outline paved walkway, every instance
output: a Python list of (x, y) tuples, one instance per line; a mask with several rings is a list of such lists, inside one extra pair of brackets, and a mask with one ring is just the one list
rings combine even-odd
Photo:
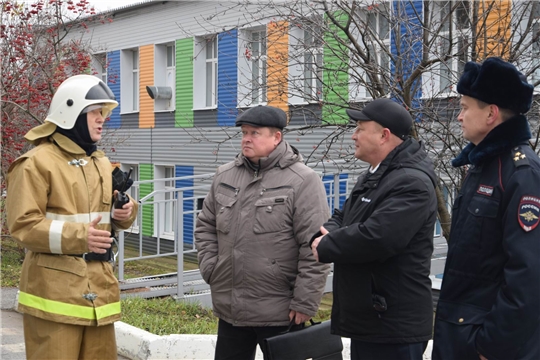
[[(5, 360), (11, 360), (26, 359), (25, 350), (23, 328), (23, 316), (14, 310), (18, 288), (1, 288), (1, 315), (0, 319), (1, 325), (1, 330), (0, 334), (1, 340), (1, 348), (0, 359)], [(123, 360), (129, 359), (120, 355), (119, 354), (118, 359)]]

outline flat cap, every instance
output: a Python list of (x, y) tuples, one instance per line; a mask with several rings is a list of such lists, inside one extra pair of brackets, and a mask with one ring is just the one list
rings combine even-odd
[(269, 106), (264, 106), (260, 105), (255, 107), (251, 108), (244, 112), (239, 115), (236, 120), (235, 126), (240, 126), (244, 124), (260, 127), (272, 127), (282, 129), (287, 125), (287, 114), (281, 109), (275, 107)]
[(361, 111), (353, 109), (346, 109), (346, 111), (351, 120), (356, 121), (375, 121), (385, 128), (389, 128), (390, 132), (402, 139), (405, 139), (410, 133), (412, 125), (412, 118), (408, 111), (402, 106), (392, 100), (385, 98), (379, 98), (367, 104)]
[(473, 62), (467, 62), (463, 72), (457, 85), (457, 89), (458, 93), (475, 98), (489, 104), (494, 104), (502, 108), (512, 110), (520, 114), (524, 114), (530, 110), (532, 102), (533, 90), (533, 86), (527, 82), (526, 78), (522, 73), (518, 71), (514, 65), (497, 57), (490, 57), (481, 64)]

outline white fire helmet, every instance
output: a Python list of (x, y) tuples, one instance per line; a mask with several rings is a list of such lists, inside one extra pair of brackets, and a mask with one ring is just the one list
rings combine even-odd
[(65, 80), (59, 87), (54, 95), (45, 121), (53, 123), (59, 127), (65, 129), (72, 129), (78, 117), (81, 113), (91, 111), (101, 104), (103, 118), (109, 117), (113, 109), (119, 105), (114, 95), (108, 86), (101, 80), (95, 76), (89, 75), (75, 75)]

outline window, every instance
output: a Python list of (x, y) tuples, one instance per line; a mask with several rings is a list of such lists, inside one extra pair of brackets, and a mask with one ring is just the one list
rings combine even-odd
[[(132, 110), (137, 112), (138, 108), (139, 92), (138, 93), (139, 75), (139, 55), (138, 51), (132, 51), (132, 83), (134, 88), (133, 93), (133, 105)], [(137, 87), (137, 91), (135, 91), (135, 87)]]
[(107, 83), (107, 60), (106, 53), (101, 53), (97, 54), (94, 54), (92, 64), (92, 70), (94, 75), (98, 77), (105, 83)]
[[(385, 93), (389, 93), (389, 87), (387, 81), (384, 79), (383, 74), (390, 73), (390, 39), (389, 22), (387, 17), (390, 13), (389, 10), (385, 11), (377, 7), (373, 7), (366, 10), (366, 22), (372, 37), (368, 42), (368, 50), (370, 55), (373, 56), (377, 69), (379, 81), (383, 84)], [(366, 82), (368, 86), (372, 83), (372, 78), (366, 76)]]
[(462, 73), (464, 66), (468, 59), (469, 48), (467, 40), (470, 28), (470, 22), (469, 17), (470, 5), (469, 1), (443, 1), (435, 4), (436, 14), (439, 13), (439, 19), (435, 22), (435, 26), (441, 25), (441, 28), (438, 52), (440, 59), (438, 75), (439, 85), (438, 91), (442, 93), (447, 93), (451, 91), (451, 87), (456, 81), (455, 76)]
[(154, 198), (155, 203), (154, 208), (154, 219), (155, 223), (154, 230), (154, 236), (167, 239), (174, 239), (176, 212), (176, 199), (175, 180), (173, 180), (175, 176), (175, 167), (167, 165), (156, 165), (154, 169), (154, 179), (155, 177), (154, 190), (157, 192)]
[(217, 104), (216, 100), (217, 94), (217, 37), (212, 39), (208, 39), (206, 46), (206, 55), (205, 59), (206, 71), (206, 80), (205, 84), (206, 90), (205, 92), (206, 96), (206, 107), (215, 107)]
[(193, 89), (194, 93), (193, 102), (194, 109), (217, 108), (217, 102), (218, 68), (218, 38), (216, 34), (210, 37), (199, 37), (195, 38), (194, 49), (194, 59), (193, 66), (194, 76)]
[(139, 53), (138, 49), (131, 49), (121, 51), (121, 113), (127, 113), (139, 111)]
[(350, 56), (349, 77), (349, 91), (350, 101), (364, 101), (375, 96), (381, 96), (390, 92), (389, 82), (391, 70), (390, 66), (391, 42), (390, 20), (393, 15), (392, 3), (387, 1), (382, 1), (369, 6), (359, 7), (354, 15), (354, 24), (356, 24), (352, 31), (352, 35), (356, 38), (358, 44), (368, 58), (361, 58), (357, 53), (353, 51)]
[(321, 17), (316, 17), (315, 21), (305, 24), (304, 25), (303, 47), (304, 47), (303, 61), (304, 73), (304, 90), (303, 88), (304, 99), (309, 102), (316, 102), (322, 99), (322, 89), (323, 41), (323, 36), (321, 28), (319, 24), (322, 20)]
[(171, 111), (175, 109), (175, 89), (176, 79), (175, 60), (176, 60), (175, 45), (171, 43), (167, 44), (160, 44), (155, 46), (154, 56), (154, 86), (170, 88), (172, 95), (170, 99), (154, 99), (154, 111)]
[(537, 54), (540, 54), (540, 3), (533, 3), (532, 13), (533, 20), (532, 33), (532, 44), (531, 48), (533, 56), (532, 57), (532, 66), (537, 69), (532, 73), (532, 80), (536, 81), (540, 80), (540, 59)]
[(249, 49), (248, 58), (251, 62), (251, 96), (252, 104), (259, 104), (266, 103), (267, 99), (267, 85), (266, 81), (267, 75), (267, 65), (266, 30), (252, 31), (250, 35)]
[(174, 167), (165, 167), (165, 178), (167, 179), (164, 184), (166, 192), (164, 194), (164, 201), (163, 222), (163, 231), (162, 229), (164, 235), (174, 235), (175, 211), (176, 206), (175, 193), (175, 185), (174, 180), (170, 180), (175, 177), (174, 171)]
[[(128, 174), (131, 168), (132, 169), (130, 177), (133, 182), (139, 181), (139, 168), (137, 164), (124, 164), (123, 162), (120, 169)], [(125, 192), (129, 195), (135, 200), (139, 199), (139, 188), (136, 186), (132, 186)], [(132, 226), (127, 232), (138, 233), (139, 231), (139, 216), (137, 216)]]

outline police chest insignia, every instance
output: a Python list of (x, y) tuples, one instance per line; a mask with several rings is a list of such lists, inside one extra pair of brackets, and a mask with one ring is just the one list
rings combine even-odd
[(492, 196), (493, 192), (493, 187), (481, 184), (477, 190), (477, 193), (488, 196)]
[(523, 196), (519, 204), (518, 211), (518, 219), (519, 223), (523, 230), (527, 232), (531, 231), (537, 227), (539, 223), (540, 219), (540, 198), (532, 196)]

